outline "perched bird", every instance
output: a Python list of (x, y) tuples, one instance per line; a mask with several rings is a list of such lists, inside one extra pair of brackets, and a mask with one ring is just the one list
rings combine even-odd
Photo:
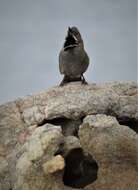
[(59, 55), (59, 67), (60, 73), (64, 75), (64, 77), (60, 85), (62, 86), (63, 85), (69, 82), (78, 81), (82, 81), (83, 84), (87, 84), (83, 75), (83, 73), (87, 70), (89, 63), (89, 58), (87, 54), (84, 49), (84, 46), (82, 38), (80, 33), (77, 27), (69, 27), (67, 33), (63, 47)]

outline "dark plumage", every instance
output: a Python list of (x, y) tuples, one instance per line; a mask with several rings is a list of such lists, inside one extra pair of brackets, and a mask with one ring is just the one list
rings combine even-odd
[(84, 49), (84, 46), (82, 38), (80, 33), (76, 26), (71, 28), (69, 26), (68, 30), (62, 50), (60, 51), (59, 58), (59, 67), (60, 73), (64, 75), (64, 77), (60, 85), (63, 85), (68, 82), (77, 81), (82, 81), (83, 84), (87, 84), (87, 83), (84, 78), (83, 73), (87, 70), (89, 63), (89, 58), (87, 54)]

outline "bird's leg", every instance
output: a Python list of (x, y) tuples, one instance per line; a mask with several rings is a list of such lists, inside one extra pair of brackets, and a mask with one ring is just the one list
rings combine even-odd
[(64, 86), (66, 84), (70, 82), (74, 82), (81, 81), (83, 85), (84, 83), (85, 85), (88, 84), (85, 79), (83, 75), (82, 74), (80, 78), (72, 78), (72, 79), (67, 76), (64, 76), (63, 80), (61, 81), (60, 86)]
[(81, 78), (82, 84), (86, 84), (84, 85), (88, 84), (85, 79), (82, 73)]
[(67, 83), (69, 82), (67, 75), (66, 77), (65, 75), (59, 86), (63, 86)]

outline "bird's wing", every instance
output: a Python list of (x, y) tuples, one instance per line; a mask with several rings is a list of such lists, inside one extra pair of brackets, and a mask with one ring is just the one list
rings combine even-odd
[(61, 74), (64, 74), (63, 67), (62, 61), (63, 63), (62, 56), (63, 50), (61, 50), (59, 54), (59, 70)]
[(82, 68), (84, 74), (85, 70), (86, 71), (89, 65), (89, 58), (87, 53), (85, 51), (85, 55), (82, 60), (83, 70)]

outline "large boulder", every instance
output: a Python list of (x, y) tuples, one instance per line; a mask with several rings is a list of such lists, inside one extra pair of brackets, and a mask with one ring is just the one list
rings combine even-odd
[(124, 83), (114, 82), (113, 83), (84, 85), (78, 82), (74, 82), (61, 87), (55, 87), (47, 91), (42, 92), (36, 95), (33, 95), (18, 99), (0, 106), (0, 190), (37, 190), (65, 190), (80, 189), (97, 190), (101, 189), (124, 190), (138, 190), (137, 178), (138, 168), (138, 139), (137, 135), (138, 129), (138, 89), (135, 82)]
[(138, 190), (138, 135), (132, 130), (126, 126), (120, 125), (114, 117), (103, 115), (97, 114), (99, 115), (95, 115), (87, 116), (84, 120), (81, 126), (79, 131), (80, 141), (84, 150), (92, 154), (98, 165), (98, 175), (97, 179), (94, 184), (90, 185), (87, 190), (117, 190), (117, 189), (122, 190)]

